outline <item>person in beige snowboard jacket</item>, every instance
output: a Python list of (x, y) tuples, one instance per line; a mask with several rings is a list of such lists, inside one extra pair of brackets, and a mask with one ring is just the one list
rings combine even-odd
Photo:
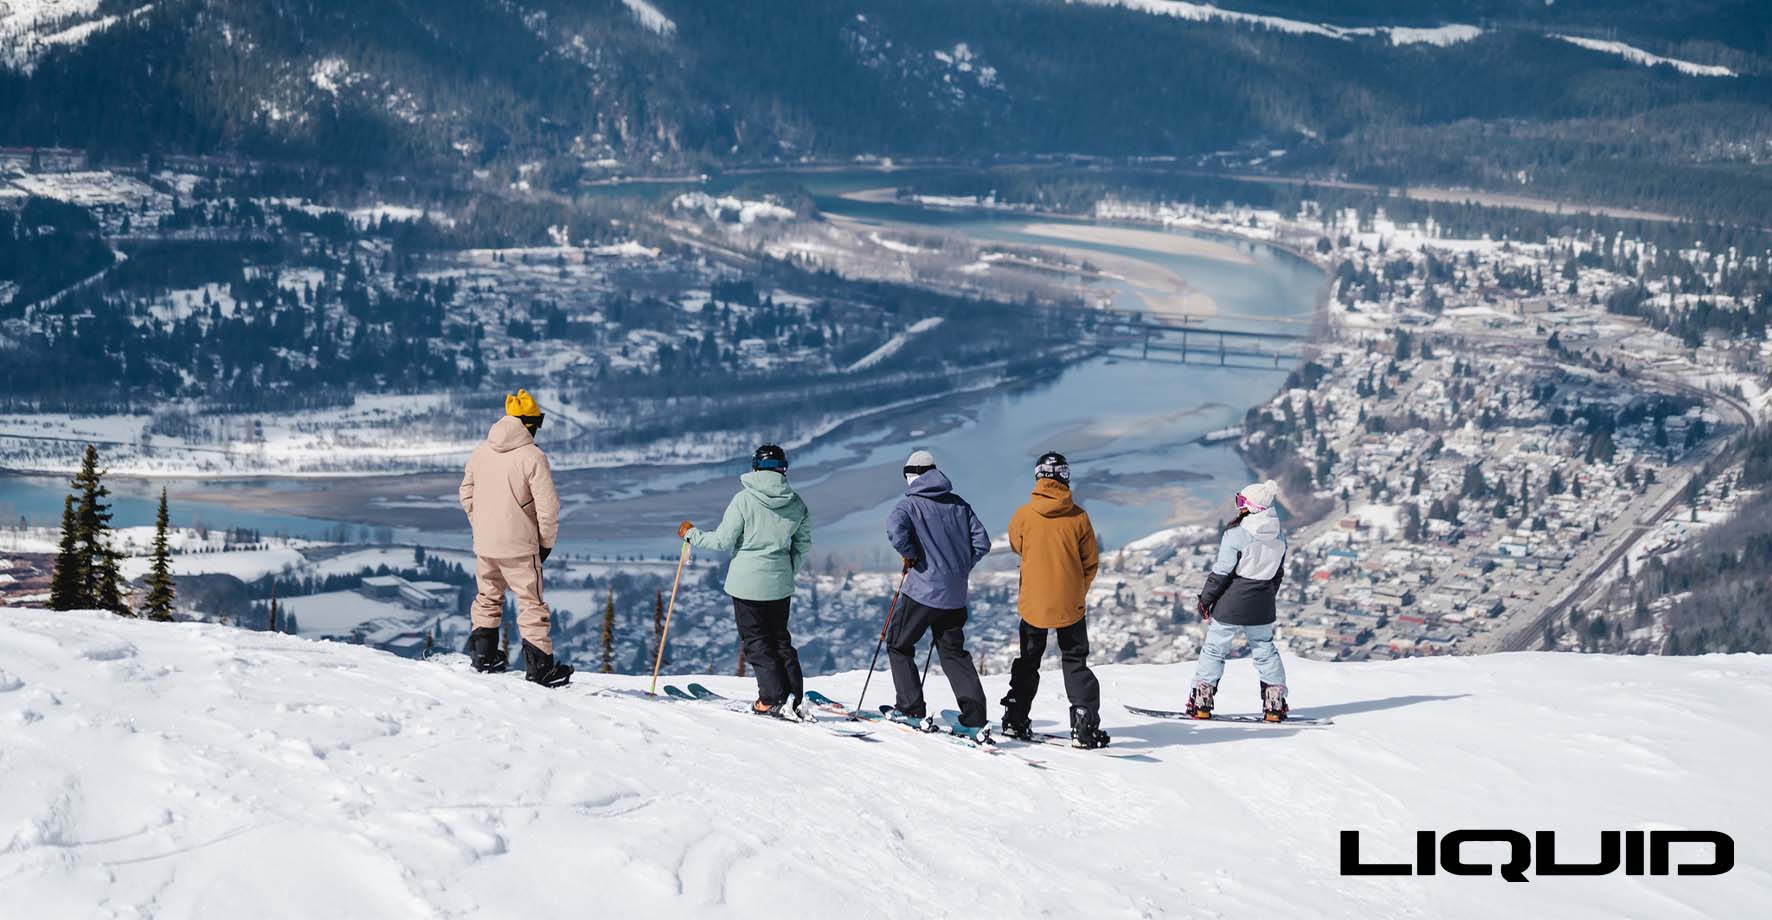
[(550, 630), (551, 613), (542, 596), (542, 567), (557, 539), (560, 504), (547, 459), (533, 438), (544, 417), (525, 389), (506, 399), (507, 415), (492, 426), (486, 441), (477, 447), (467, 463), (458, 495), (472, 527), (478, 589), (473, 605), (469, 648), (476, 671), (504, 671), (509, 663), (498, 643), (506, 589), (516, 593), (520, 631), (528, 679), (551, 687), (565, 683), (573, 669), (554, 661)]

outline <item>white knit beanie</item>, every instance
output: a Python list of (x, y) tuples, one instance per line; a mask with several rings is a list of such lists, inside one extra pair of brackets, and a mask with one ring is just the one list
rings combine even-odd
[(1278, 496), (1278, 487), (1276, 482), (1270, 479), (1263, 482), (1253, 483), (1245, 487), (1237, 493), (1239, 507), (1256, 513), (1267, 510), (1273, 506)]

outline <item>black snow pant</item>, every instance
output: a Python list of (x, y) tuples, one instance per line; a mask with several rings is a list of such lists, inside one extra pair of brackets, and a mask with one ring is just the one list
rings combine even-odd
[[(1020, 655), (1012, 664), (1009, 692), (1000, 703), (1005, 707), (1004, 718), (1007, 722), (1027, 721), (1040, 681), (1040, 662), (1046, 648), (1048, 630), (1032, 626), (1024, 620), (1019, 623)], [(1100, 686), (1096, 677), (1087, 665), (1089, 646), (1085, 617), (1072, 625), (1056, 629), (1066, 692), (1071, 706), (1083, 708), (1093, 715), (1098, 715), (1100, 704)]]
[(803, 694), (804, 680), (800, 662), (788, 629), (791, 597), (770, 601), (754, 601), (733, 597), (733, 604), (736, 622), (746, 661), (753, 670), (758, 686), (758, 698), (765, 703), (772, 705), (788, 703), (790, 695), (796, 704)]
[(897, 695), (896, 707), (904, 714), (919, 718), (927, 714), (916, 654), (917, 645), (926, 631), (932, 632), (932, 640), (959, 706), (963, 726), (981, 727), (987, 724), (985, 695), (972, 658), (965, 649), (963, 627), (968, 617), (967, 608), (941, 609), (926, 606), (908, 597), (901, 597), (902, 609), (893, 618), (888, 637), (889, 661)]

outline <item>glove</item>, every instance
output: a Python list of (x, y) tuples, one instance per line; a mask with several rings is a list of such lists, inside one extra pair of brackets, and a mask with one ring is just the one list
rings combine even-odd
[(1208, 606), (1203, 597), (1198, 597), (1196, 600), (1197, 610), (1203, 620), (1211, 620), (1211, 608)]
[(903, 571), (908, 571), (914, 568), (916, 564), (916, 561), (907, 557), (901, 557), (903, 564)]
[(691, 521), (683, 520), (677, 530), (677, 536), (681, 539), (686, 538), (688, 534), (695, 527)]
[(552, 550), (552, 547), (542, 546), (539, 551), (539, 558), (541, 563), (545, 563), (551, 554)]

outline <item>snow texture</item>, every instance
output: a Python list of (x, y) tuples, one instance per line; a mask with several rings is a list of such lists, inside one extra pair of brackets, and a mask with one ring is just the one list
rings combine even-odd
[(1664, 57), (1621, 42), (1600, 40), (1556, 33), (1553, 37), (1589, 50), (1616, 55), (1634, 63), (1646, 66), (1668, 65), (1685, 74), (1693, 76), (1724, 77), (1733, 77), (1738, 75), (1729, 68), (1716, 65), (1705, 65), (1678, 59)]
[(896, 334), (873, 351), (851, 364), (845, 371), (852, 373), (876, 366), (896, 354), (914, 337), (923, 334), (940, 326), (944, 321), (942, 317), (930, 317), (918, 321), (907, 328), (904, 332)]
[(96, 16), (100, 0), (0, 0), (0, 66), (29, 71), (38, 56), (52, 46), (80, 44), (96, 32), (110, 27), (121, 21), (138, 17), (153, 9), (150, 3), (122, 14)]
[(1346, 27), (1224, 9), (1215, 5), (1174, 0), (1066, 0), (1070, 2), (1098, 6), (1115, 6), (1155, 15), (1162, 15), (1198, 22), (1225, 22), (1299, 35), (1312, 35), (1343, 40), (1384, 35), (1395, 45), (1430, 44), (1442, 47), (1480, 37), (1482, 30), (1471, 25), (1451, 24), (1430, 28), (1398, 27)]
[[(1495, 917), (1752, 917), (1772, 896), (1772, 800), (1758, 793), (1772, 745), (1772, 659), (1753, 655), (1659, 658), (1524, 654), (1350, 665), (1289, 660), (1295, 706), (1336, 721), (1324, 730), (1157, 721), (1128, 714), (1119, 703), (1176, 706), (1190, 666), (1101, 666), (1105, 725), (1124, 760), (1062, 748), (1038, 748), (1049, 770), (888, 729), (872, 743), (692, 705), (596, 692), (644, 687), (644, 678), (579, 674), (570, 688), (548, 691), (512, 675), (474, 675), (459, 656), (413, 662), (361, 647), (196, 623), (157, 624), (96, 614), (0, 609), (0, 879), (8, 916), (497, 917), (890, 917)], [(1729, 875), (1595, 878), (1340, 877), (1337, 832), (1360, 829), (1366, 860), (1408, 860), (1417, 829), (1554, 829), (1566, 860), (1592, 860), (1600, 830), (1712, 828), (1734, 835), (1739, 863)], [(1219, 691), (1227, 712), (1252, 709), (1257, 679), (1239, 660)], [(1046, 729), (1065, 716), (1059, 677), (1050, 673), (1033, 716)], [(811, 686), (853, 700), (863, 674), (812, 679)], [(748, 680), (703, 678), (730, 696), (749, 692)], [(930, 680), (933, 707), (952, 702), (939, 675)], [(1471, 845), (1468, 857), (1495, 860), (1497, 850)], [(994, 700), (1005, 679), (985, 679)]]
[(662, 35), (668, 35), (675, 32), (676, 24), (660, 10), (647, 0), (623, 0), (624, 4), (645, 28)]

